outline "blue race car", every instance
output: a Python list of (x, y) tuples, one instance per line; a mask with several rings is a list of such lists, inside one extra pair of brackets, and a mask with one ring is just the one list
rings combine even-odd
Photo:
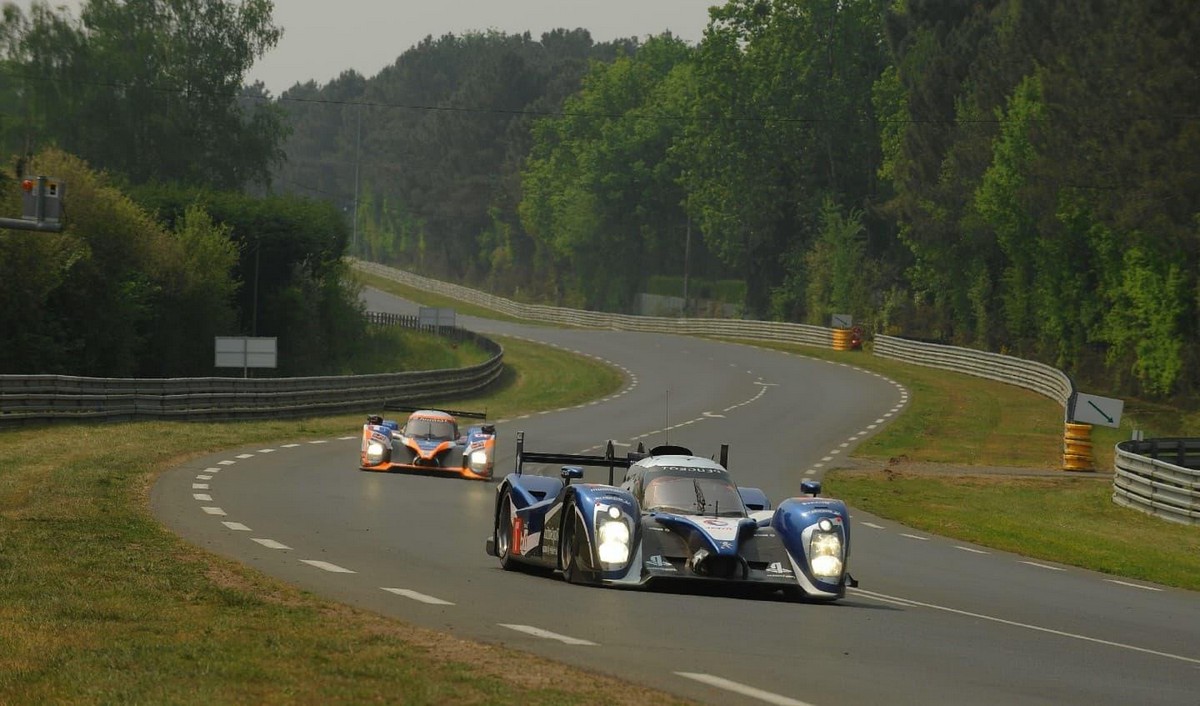
[[(662, 446), (616, 458), (610, 441), (603, 456), (524, 451), (524, 432), (517, 433), (516, 469), (497, 486), (493, 531), (486, 543), (487, 554), (497, 557), (507, 571), (527, 566), (561, 571), (568, 582), (635, 588), (652, 582), (695, 581), (759, 587), (813, 600), (832, 601), (844, 596), (846, 587), (858, 584), (847, 572), (849, 549), (849, 513), (843, 501), (817, 497), (821, 484), (805, 481), (800, 490), (811, 497), (788, 498), (775, 509), (760, 489), (736, 487), (726, 469), (728, 446), (722, 445), (720, 462), (693, 455), (690, 450), (676, 446)], [(584, 466), (609, 468), (609, 484), (571, 482), (582, 478)], [(525, 464), (562, 464), (559, 478), (522, 472)], [(617, 468), (625, 472), (620, 487), (612, 483)]]

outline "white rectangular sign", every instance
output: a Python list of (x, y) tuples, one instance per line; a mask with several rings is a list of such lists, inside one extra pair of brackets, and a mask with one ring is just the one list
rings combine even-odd
[(846, 314), (833, 314), (831, 318), (831, 328), (847, 329), (852, 327), (853, 320), (852, 315)]
[(1100, 425), (1118, 428), (1123, 410), (1123, 400), (1090, 395), (1077, 392), (1072, 422)]
[(273, 337), (215, 337), (215, 368), (277, 368), (277, 339)]

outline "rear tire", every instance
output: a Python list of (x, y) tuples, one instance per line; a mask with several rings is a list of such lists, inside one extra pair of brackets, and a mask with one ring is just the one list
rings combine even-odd
[(513, 529), (511, 520), (512, 508), (510, 497), (507, 490), (500, 503), (494, 535), (496, 552), (500, 560), (501, 568), (510, 571), (517, 569), (517, 563), (512, 555)]

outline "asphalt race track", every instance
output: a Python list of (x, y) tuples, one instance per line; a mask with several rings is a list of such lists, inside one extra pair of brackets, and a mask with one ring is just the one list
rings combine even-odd
[[(165, 473), (152, 491), (152, 511), (171, 529), (195, 544), (317, 593), (419, 625), (535, 653), (712, 704), (1121, 704), (1200, 704), (1200, 594), (1030, 560), (921, 533), (854, 510), (850, 570), (862, 585), (837, 604), (810, 604), (732, 595), (630, 591), (573, 586), (556, 578), (504, 571), (483, 549), (491, 529), (494, 483), (357, 471), (359, 428), (348, 428), (342, 437), (262, 448), (231, 449)], [(524, 337), (596, 356), (625, 370), (626, 388), (596, 404), (499, 421), (497, 480), (511, 469), (516, 431), (524, 430), (527, 450), (595, 453), (607, 438), (628, 445), (682, 444), (707, 457), (730, 443), (730, 470), (741, 485), (761, 487), (774, 502), (798, 493), (800, 481), (833, 466), (863, 438), (903, 411), (909, 392), (890, 380), (846, 366), (740, 345), (666, 335), (544, 328), (460, 317), (460, 324), (478, 331)], [(411, 313), (413, 305), (369, 289), (368, 309)], [(607, 471), (590, 469), (586, 480), (606, 480)]]

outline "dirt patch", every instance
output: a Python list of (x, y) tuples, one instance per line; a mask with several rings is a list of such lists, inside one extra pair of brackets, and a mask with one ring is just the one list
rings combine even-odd
[(849, 464), (832, 470), (843, 472), (854, 472), (887, 473), (922, 476), (976, 476), (1017, 478), (1021, 477), (1042, 478), (1073, 478), (1111, 481), (1112, 474), (1098, 471), (1083, 472), (1079, 471), (1066, 471), (1054, 468), (1039, 468), (992, 466), (981, 466), (913, 461), (904, 456), (891, 458), (886, 460), (854, 458), (845, 459)]

